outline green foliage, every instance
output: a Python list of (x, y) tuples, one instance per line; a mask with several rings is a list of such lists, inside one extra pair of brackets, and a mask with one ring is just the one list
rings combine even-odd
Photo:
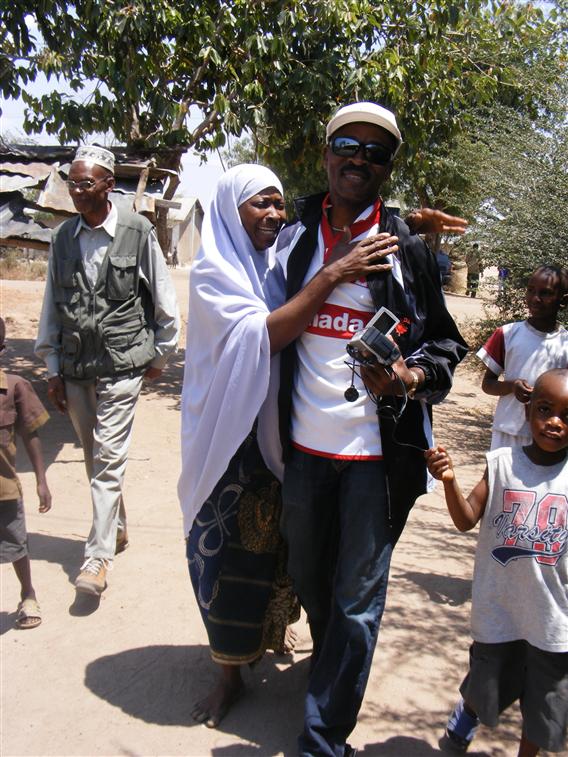
[[(408, 2), (396, 0), (389, 2), (361, 2), (355, 23), (349, 27), (349, 60), (342, 59), (344, 50), (336, 45), (326, 68), (318, 68), (318, 74), (300, 67), (292, 74), (293, 87), (276, 92), (266, 100), (264, 126), (265, 153), (272, 164), (279, 160), (295, 183), (303, 178), (308, 184), (320, 160), (323, 127), (330, 114), (338, 105), (357, 99), (371, 99), (392, 107), (397, 113), (405, 141), (397, 162), (394, 191), (402, 193), (410, 204), (440, 205), (440, 189), (459, 178), (459, 169), (452, 167), (446, 180), (448, 158), (455, 139), (469, 126), (472, 108), (504, 101), (522, 112), (534, 115), (544, 106), (542, 83), (558, 81), (559, 74), (555, 36), (559, 25), (531, 5), (507, 2)], [(533, 68), (538, 64), (539, 75), (534, 80), (528, 72), (529, 64)]]
[[(289, 197), (322, 188), (325, 182), (321, 161), (325, 123), (339, 105), (361, 98), (380, 102), (396, 110), (405, 142), (397, 160), (393, 191), (408, 203), (439, 207), (478, 219), (476, 232), (493, 259), (508, 262), (531, 251), (548, 259), (564, 244), (564, 227), (554, 222), (553, 212), (567, 206), (562, 173), (566, 164), (565, 103), (557, 103), (558, 84), (566, 77), (567, 2), (561, 0), (541, 6), (512, 0), (314, 0), (114, 0), (39, 0), (32, 4), (14, 0), (0, 9), (0, 90), (5, 97), (23, 97), (28, 107), (24, 127), (30, 134), (43, 128), (63, 142), (74, 142), (89, 134), (113, 131), (118, 141), (147, 147), (187, 145), (204, 156), (211, 149), (222, 148), (245, 131), (251, 135), (254, 158), (272, 167), (281, 175)], [(30, 85), (41, 71), (54, 83), (64, 79), (73, 92), (69, 96), (58, 89), (39, 98)], [(538, 202), (529, 210), (527, 196)]]
[(470, 233), (456, 248), (464, 247), (473, 240), (479, 242), (485, 265), (498, 265), (508, 268), (510, 272), (505, 290), (497, 299), (503, 318), (514, 320), (524, 316), (524, 293), (527, 277), (541, 264), (566, 266), (568, 245), (568, 217), (565, 210), (568, 206), (568, 87), (565, 83), (555, 90), (555, 113), (541, 114), (533, 120), (512, 108), (500, 106), (476, 112), (470, 133), (462, 135), (457, 145), (453, 158), (462, 169), (464, 179), (459, 196), (447, 194), (448, 204), (461, 202), (463, 208), (474, 220)]
[[(75, 141), (85, 134), (113, 130), (118, 140), (129, 144), (162, 145), (188, 144), (202, 152), (223, 145), (227, 135), (238, 135), (246, 127), (253, 128), (263, 121), (265, 101), (275, 93), (293, 86), (299, 71), (311, 71), (316, 79), (348, 59), (347, 35), (340, 33), (346, 15), (353, 16), (359, 4), (350, 0), (332, 3), (315, 0), (289, 3), (204, 0), (200, 3), (139, 0), (76, 0), (72, 7), (58, 0), (44, 0), (31, 6), (18, 1), (2, 12), (0, 83), (4, 97), (23, 96), (28, 106), (25, 128), (30, 133), (44, 128), (64, 141)], [(58, 91), (37, 98), (28, 86), (41, 71), (50, 79), (63, 77), (76, 95), (68, 96)], [(187, 116), (198, 108), (203, 116), (197, 128), (190, 128)], [(101, 83), (86, 100), (81, 90), (92, 81)], [(35, 23), (45, 44), (29, 32)], [(313, 100), (307, 91), (305, 100), (312, 106)], [(331, 65), (327, 60), (327, 52), (332, 50)]]
[[(42, 0), (31, 5), (17, 0), (1, 12), (0, 86), (4, 97), (24, 96), (29, 108), (24, 128), (30, 133), (44, 128), (62, 141), (75, 141), (85, 134), (113, 130), (118, 140), (129, 144), (162, 145), (186, 144), (201, 152), (224, 145), (227, 135), (239, 135), (245, 128), (262, 130), (261, 150), (288, 166), (297, 179), (310, 177), (320, 155), (323, 125), (337, 105), (356, 98), (378, 100), (393, 107), (399, 115), (406, 143), (401, 157), (407, 187), (427, 198), (432, 149), (452, 139), (464, 126), (467, 108), (502, 96), (528, 109), (539, 107), (539, 89), (518, 78), (519, 65), (537, 48), (546, 51), (557, 27), (529, 3), (434, 0), (418, 3), (411, 0), (293, 0), (285, 3), (243, 0), (177, 0), (78, 0), (71, 6), (61, 0)], [(68, 96), (58, 91), (37, 98), (28, 86), (41, 71), (49, 78), (63, 77), (76, 95)], [(201, 122), (192, 129), (186, 117), (200, 109)], [(91, 82), (100, 83), (86, 100), (82, 89)], [(34, 22), (45, 44), (30, 33)]]

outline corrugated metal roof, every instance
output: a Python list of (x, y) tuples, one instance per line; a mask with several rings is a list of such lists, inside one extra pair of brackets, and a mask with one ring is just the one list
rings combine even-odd
[(6, 192), (19, 191), (25, 188), (37, 186), (39, 180), (33, 177), (18, 175), (0, 174), (0, 192)]
[[(33, 163), (42, 162), (50, 164), (58, 163), (62, 166), (72, 161), (78, 146), (11, 144), (0, 144), (0, 157), (4, 162), (19, 163)], [(124, 175), (133, 175), (128, 173), (133, 170), (135, 175), (151, 161), (166, 164), (187, 151), (187, 147), (182, 146), (154, 148), (118, 146), (104, 146), (114, 153), (117, 168), (123, 166), (125, 171)], [(151, 175), (162, 176), (177, 173), (168, 168), (163, 167), (150, 169)]]
[(44, 208), (56, 211), (61, 211), (74, 214), (76, 211), (67, 188), (66, 181), (61, 175), (54, 165), (44, 187), (37, 200), (37, 205)]
[(168, 215), (168, 220), (174, 223), (179, 223), (184, 221), (189, 215), (193, 207), (196, 206), (197, 211), (201, 211), (201, 205), (197, 197), (182, 197), (174, 196), (174, 201), (181, 203), (181, 208), (170, 208)]
[(31, 240), (43, 243), (48, 246), (51, 238), (52, 230), (35, 221), (24, 213), (26, 201), (19, 191), (6, 195), (0, 196), (0, 242), (5, 239)]
[[(60, 146), (18, 145), (4, 146), (0, 144), (0, 244), (17, 244), (20, 239), (23, 247), (30, 239), (38, 246), (49, 245), (52, 229), (37, 223), (23, 211), (25, 207), (53, 214), (52, 226), (76, 212), (67, 188), (66, 180), (76, 147)], [(140, 175), (147, 166), (156, 159), (171, 157), (175, 153), (185, 152), (185, 148), (167, 148), (159, 150), (128, 150), (124, 148), (110, 148), (114, 153), (117, 161), (115, 171), (115, 188), (109, 197), (119, 208), (132, 209)], [(174, 170), (153, 167), (149, 168), (149, 177), (138, 212), (155, 213), (156, 200), (162, 200), (166, 179), (177, 175)], [(169, 206), (168, 215), (169, 223), (183, 222), (189, 215), (193, 206), (200, 203), (196, 198), (181, 198), (176, 196), (174, 200), (182, 205), (180, 209)], [(35, 202), (25, 199), (20, 190), (35, 187), (41, 190), (38, 198)]]
[[(76, 212), (66, 184), (66, 180), (54, 166), (45, 186), (36, 202), (41, 207), (72, 213)], [(128, 179), (116, 178), (115, 189), (110, 195), (110, 199), (120, 207), (132, 209), (137, 186), (137, 179)], [(164, 189), (162, 181), (153, 181), (148, 183), (144, 194), (147, 198), (148, 210), (153, 207), (153, 200), (151, 203), (149, 197), (162, 197)]]
[(32, 176), (39, 179), (45, 178), (49, 175), (52, 166), (49, 164), (40, 162), (26, 163), (21, 163), (4, 162), (0, 161), (0, 173), (7, 174), (19, 174), (23, 176)]

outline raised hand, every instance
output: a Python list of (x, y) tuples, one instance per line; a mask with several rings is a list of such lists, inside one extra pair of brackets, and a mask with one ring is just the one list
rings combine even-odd
[(463, 235), (468, 225), (468, 220), (447, 214), (439, 210), (430, 208), (421, 208), (410, 212), (404, 220), (413, 232), (423, 234), (437, 234), (439, 233)]

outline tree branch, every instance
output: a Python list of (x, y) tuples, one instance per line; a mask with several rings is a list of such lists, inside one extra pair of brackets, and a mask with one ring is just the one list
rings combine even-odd
[(220, 119), (220, 115), (216, 109), (213, 109), (211, 112), (201, 123), (193, 132), (191, 136), (193, 143), (197, 142), (199, 139), (209, 132), (212, 131), (215, 126), (216, 122)]

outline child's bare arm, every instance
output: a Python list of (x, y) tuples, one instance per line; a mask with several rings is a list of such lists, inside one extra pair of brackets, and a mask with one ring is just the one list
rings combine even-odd
[(472, 529), (477, 523), (483, 514), (486, 505), (488, 493), (487, 476), (487, 471), (485, 471), (483, 478), (465, 499), (457, 481), (452, 461), (445, 448), (440, 446), (426, 450), (425, 455), (428, 468), (433, 477), (443, 482), (446, 501), (450, 515), (456, 527), (462, 532)]
[(51, 509), (52, 499), (47, 483), (46, 475), (41, 443), (40, 439), (36, 432), (31, 433), (23, 431), (21, 435), (29, 458), (34, 470), (36, 481), (36, 488), (39, 499), (39, 511), (43, 513)]
[(504, 380), (499, 380), (499, 377), (487, 367), (482, 382), (482, 390), (486, 393), (493, 396), (505, 396), (514, 393), (517, 400), (523, 404), (529, 402), (532, 391), (532, 386), (522, 379)]

